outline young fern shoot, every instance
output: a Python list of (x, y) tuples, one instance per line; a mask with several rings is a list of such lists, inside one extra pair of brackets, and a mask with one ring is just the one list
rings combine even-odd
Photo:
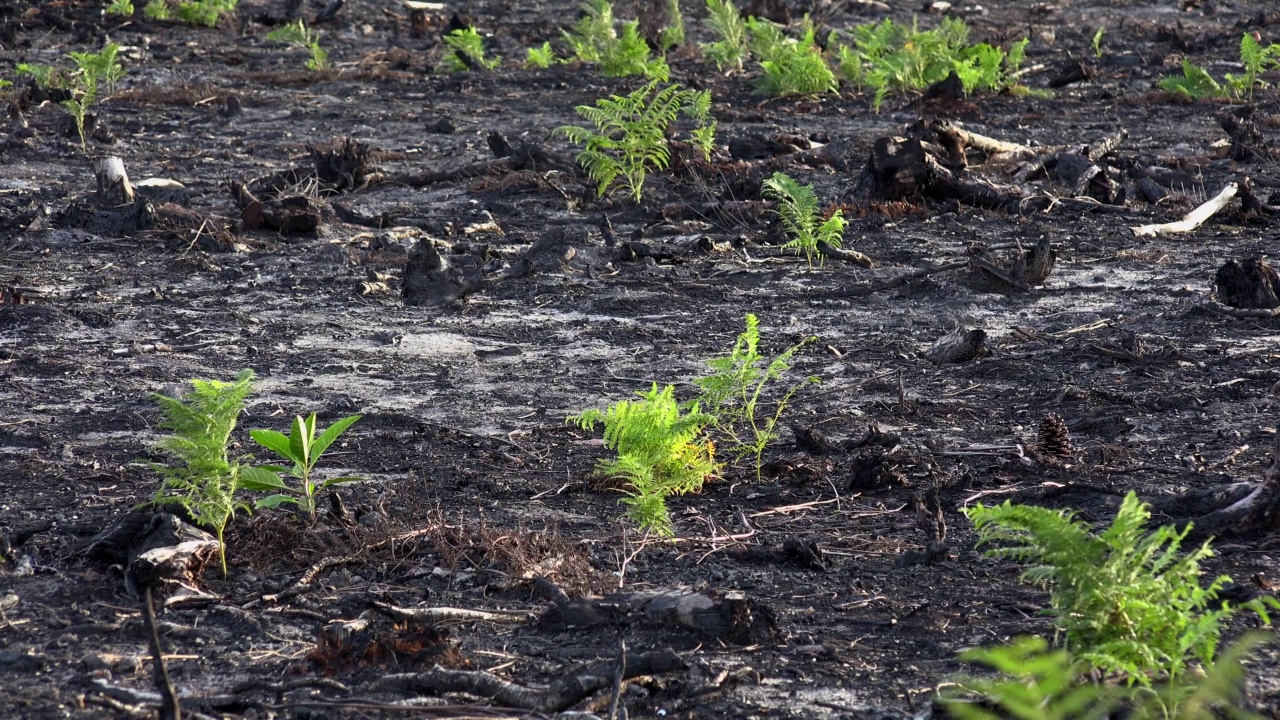
[(843, 234), (847, 224), (841, 211), (837, 210), (828, 218), (823, 220), (820, 213), (818, 199), (811, 185), (802, 185), (784, 173), (777, 172), (763, 183), (763, 194), (776, 202), (776, 211), (791, 239), (783, 246), (804, 254), (811, 267), (815, 256), (822, 260), (820, 242), (837, 249), (841, 247)]
[[(776, 426), (791, 398), (805, 383), (791, 386), (777, 402), (772, 413), (760, 411), (764, 389), (789, 370), (794, 356), (816, 339), (811, 338), (792, 346), (768, 360), (759, 352), (759, 322), (755, 314), (745, 315), (745, 328), (728, 355), (707, 361), (713, 373), (693, 381), (702, 391), (698, 402), (714, 420), (715, 428), (729, 438), (737, 455), (753, 455), (757, 479), (761, 476), (763, 451), (777, 437)], [(817, 383), (819, 378), (811, 377), (806, 382)]]
[(197, 523), (213, 529), (216, 535), (223, 576), (227, 574), (224, 535), (225, 527), (237, 510), (249, 508), (246, 504), (236, 500), (242, 466), (228, 455), (230, 438), (251, 388), (254, 372), (244, 369), (233, 384), (211, 380), (191, 380), (191, 393), (183, 398), (175, 398), (156, 393), (152, 395), (166, 416), (159, 426), (173, 433), (160, 442), (159, 447), (178, 462), (173, 465), (151, 464), (163, 481), (151, 500), (154, 505), (172, 504), (181, 506)]
[(697, 125), (689, 134), (690, 141), (709, 159), (714, 143), (715, 120), (710, 117), (710, 92), (681, 89), (676, 83), (657, 90), (657, 81), (652, 81), (630, 94), (597, 100), (594, 106), (578, 106), (575, 111), (594, 125), (596, 130), (574, 126), (561, 126), (556, 132), (585, 147), (577, 156), (577, 160), (597, 186), (597, 193), (601, 198), (617, 184), (627, 191), (637, 204), (641, 201), (646, 177), (650, 171), (667, 169), (671, 160), (667, 129), (681, 114)]
[(604, 447), (616, 452), (616, 459), (599, 461), (596, 470), (598, 476), (622, 479), (626, 482), (624, 503), (630, 506), (629, 515), (642, 528), (664, 536), (673, 535), (671, 520), (665, 501), (666, 496), (698, 492), (705, 481), (719, 471), (712, 444), (705, 439), (704, 430), (713, 418), (701, 412), (696, 402), (683, 408), (674, 398), (674, 385), (660, 389), (655, 382), (647, 393), (637, 393), (640, 399), (618, 401), (604, 410), (588, 410), (567, 420), (585, 430), (594, 430), (596, 423), (604, 423)]
[(747, 27), (732, 0), (706, 0), (709, 22), (719, 39), (712, 43), (701, 46), (704, 56), (716, 65), (720, 71), (741, 71), (744, 63), (749, 54)]

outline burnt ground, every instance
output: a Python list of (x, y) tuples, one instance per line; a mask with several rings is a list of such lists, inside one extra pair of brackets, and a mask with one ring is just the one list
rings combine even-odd
[[(1276, 436), (1278, 319), (1228, 316), (1212, 308), (1213, 274), (1225, 259), (1266, 256), (1277, 238), (1275, 222), (1244, 217), (1237, 202), (1190, 234), (1138, 239), (1129, 226), (1174, 219), (1230, 181), (1280, 182), (1275, 160), (1226, 158), (1217, 102), (1173, 103), (1153, 85), (1188, 56), (1222, 76), (1245, 28), (1280, 41), (1266, 2), (1050, 3), (996, 0), (966, 17), (976, 40), (1031, 39), (1027, 84), (1040, 88), (1073, 58), (1090, 58), (1093, 29), (1108, 29), (1093, 79), (1059, 88), (1051, 99), (981, 96), (941, 106), (893, 95), (877, 115), (864, 95), (777, 101), (754, 95), (749, 76), (720, 76), (692, 55), (672, 58), (673, 80), (712, 91), (722, 146), (710, 170), (652, 175), (643, 204), (598, 199), (571, 169), (528, 168), (411, 186), (393, 179), (490, 160), (490, 132), (571, 156), (573, 148), (550, 130), (576, 121), (573, 106), (638, 86), (583, 67), (517, 70), (513, 61), (573, 18), (574, 3), (475, 2), (434, 15), (417, 38), (402, 7), (352, 0), (322, 29), (334, 70), (309, 74), (298, 51), (264, 40), (280, 5), (243, 0), (237, 17), (214, 29), (105, 18), (90, 3), (39, 3), (1, 9), (0, 76), (12, 78), (16, 62), (59, 63), (66, 52), (118, 41), (128, 76), (102, 102), (90, 153), (122, 156), (131, 176), (180, 180), (191, 210), (229, 225), (118, 233), (85, 229), (66, 208), (95, 189), (86, 158), (57, 105), (32, 103), (0, 123), (0, 491), (0, 520), (12, 545), (0, 570), (0, 716), (18, 718), (151, 716), (117, 688), (154, 689), (141, 608), (116, 566), (87, 558), (86, 544), (154, 493), (158, 412), (148, 393), (252, 367), (259, 379), (240, 426), (283, 428), (293, 413), (364, 414), (332, 452), (328, 469), (369, 479), (339, 490), (347, 515), (323, 513), (314, 527), (289, 511), (237, 516), (228, 532), (230, 575), (204, 574), (205, 601), (172, 604), (158, 616), (170, 674), (187, 710), (217, 717), (401, 717), (379, 705), (406, 698), (374, 687), (377, 677), (445, 664), (540, 688), (619, 655), (674, 649), (684, 665), (634, 682), (620, 699), (632, 717), (897, 717), (928, 713), (935, 690), (962, 669), (957, 652), (1024, 633), (1049, 633), (1042, 592), (1018, 583), (1018, 566), (981, 557), (960, 507), (1009, 499), (1079, 509), (1086, 520), (1104, 522), (1127, 490), (1154, 501), (1260, 476)], [(672, 499), (676, 539), (644, 538), (620, 518), (619, 493), (590, 478), (600, 443), (563, 420), (660, 382), (686, 383), (734, 341), (746, 312), (758, 314), (770, 351), (816, 335), (788, 378), (821, 377), (795, 395), (759, 481), (747, 463), (731, 464), (699, 494)], [(1095, 143), (1124, 129), (1116, 166), (1156, 163), (1188, 177), (1167, 203), (991, 210), (952, 200), (871, 201), (857, 194), (861, 166), (876, 141), (923, 117), (946, 117), (987, 136), (1045, 146)], [(547, 577), (571, 595), (684, 588), (746, 596), (759, 632), (725, 638), (635, 617), (583, 627), (527, 618), (387, 624), (370, 604), (541, 612), (534, 578)], [(834, 260), (817, 267), (778, 247), (778, 229), (743, 190), (774, 170), (786, 170), (851, 215), (845, 243), (875, 260), (871, 269)], [(433, 238), (501, 267), (533, 254), (535, 270), (442, 305), (407, 306), (399, 294), (409, 246)], [(974, 245), (1034, 244), (1047, 235), (1058, 252), (1052, 277), (1029, 293), (990, 293), (956, 271), (904, 277), (967, 257)], [(314, 234), (245, 229), (227, 180), (275, 178), (320, 206), (341, 205), (348, 221), (327, 214)], [(310, 149), (343, 136), (368, 144), (387, 182), (320, 196), (291, 168), (311, 166)], [(493, 73), (439, 74), (442, 23), (454, 9), (470, 16), (508, 63)], [(1222, 538), (1208, 570), (1242, 579), (1279, 577), (1274, 534)], [(804, 151), (733, 161), (723, 143), (779, 132), (844, 147), (842, 168)], [(948, 529), (946, 552), (916, 563), (927, 543), (910, 498), (936, 487)], [(955, 327), (983, 328), (989, 353), (963, 363), (934, 364), (928, 350)], [(1276, 650), (1264, 650), (1251, 666), (1250, 701), (1266, 716), (1280, 716)], [(1058, 412), (1071, 428), (1073, 456), (1056, 459), (1037, 452), (1041, 420)], [(727, 251), (629, 259), (623, 241), (684, 248), (703, 235), (728, 243)], [(875, 4), (836, 3), (821, 10), (828, 26), (847, 27), (886, 16)], [(363, 645), (318, 647), (323, 627), (372, 617)], [(429, 716), (518, 716), (456, 693)], [(852, 441), (824, 455), (797, 446), (791, 426)], [(328, 558), (314, 581), (294, 597), (270, 600)], [(1276, 117), (1276, 92), (1262, 89), (1253, 100), (1259, 117)]]

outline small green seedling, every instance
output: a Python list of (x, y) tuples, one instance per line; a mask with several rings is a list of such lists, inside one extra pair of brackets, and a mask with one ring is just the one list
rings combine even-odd
[(1099, 27), (1092, 37), (1091, 44), (1095, 58), (1101, 58), (1103, 54), (1102, 43), (1106, 31), (1104, 27)]
[(820, 212), (818, 199), (811, 185), (802, 185), (784, 173), (777, 172), (763, 183), (763, 192), (766, 197), (775, 201), (777, 213), (791, 239), (783, 246), (804, 254), (808, 263), (812, 267), (814, 257), (823, 260), (818, 243), (825, 243), (834, 248), (840, 248), (847, 223), (841, 210), (837, 210), (824, 221)]
[[(256, 503), (257, 508), (274, 508), (286, 503), (293, 503), (306, 512), (311, 523), (316, 520), (316, 498), (319, 492), (333, 485), (362, 481), (359, 477), (338, 477), (316, 482), (313, 476), (314, 468), (325, 452), (350, 425), (360, 419), (359, 415), (347, 416), (337, 421), (317, 437), (316, 414), (312, 413), (307, 419), (295, 416), (289, 436), (273, 430), (257, 429), (250, 432), (251, 438), (260, 445), (272, 451), (282, 458), (293, 463), (292, 467), (273, 465), (247, 469), (242, 473), (241, 486), (248, 490), (276, 492)], [(301, 484), (295, 488), (289, 487), (279, 478), (282, 473), (298, 479)]]
[(599, 64), (603, 74), (608, 77), (643, 76), (651, 80), (668, 80), (670, 70), (662, 58), (650, 59), (650, 50), (647, 43), (639, 36), (637, 21), (624, 22), (621, 35), (617, 31), (613, 7), (609, 0), (588, 0), (582, 5), (583, 17), (571, 28), (562, 32), (566, 43), (580, 62)]
[(106, 14), (118, 15), (128, 17), (134, 15), (135, 9), (131, 0), (114, 0), (105, 10)]
[(757, 82), (757, 88), (769, 96), (779, 97), (817, 95), (835, 92), (838, 88), (838, 81), (826, 60), (821, 49), (817, 47), (814, 26), (806, 19), (806, 29), (801, 39), (780, 38), (780, 33), (767, 21), (756, 21), (757, 31), (752, 34), (759, 40), (753, 45), (753, 52), (761, 58), (760, 63), (763, 73)]
[(177, 15), (179, 19), (187, 23), (209, 27), (214, 27), (224, 15), (233, 14), (239, 0), (191, 0), (180, 2), (177, 7)]
[(719, 472), (719, 465), (715, 462), (713, 445), (704, 437), (704, 430), (713, 419), (699, 410), (697, 402), (684, 407), (674, 398), (674, 385), (660, 389), (655, 382), (648, 393), (637, 393), (640, 399), (618, 401), (604, 410), (589, 410), (566, 420), (589, 432), (598, 423), (604, 423), (604, 447), (616, 452), (616, 459), (598, 461), (596, 472), (597, 476), (619, 478), (626, 482), (624, 503), (630, 506), (629, 515), (642, 528), (664, 536), (673, 535), (671, 520), (665, 501), (667, 496), (698, 492), (706, 480)]
[(124, 75), (123, 67), (117, 60), (119, 45), (115, 43), (108, 43), (99, 53), (73, 52), (67, 54), (77, 66), (77, 70), (70, 76), (70, 90), (72, 97), (60, 103), (73, 117), (83, 149), (87, 152), (87, 143), (84, 130), (88, 111), (98, 101), (100, 85), (104, 85), (110, 90), (114, 90), (115, 83)]
[(1174, 96), (1192, 100), (1225, 97), (1226, 93), (1221, 85), (1203, 68), (1184, 59), (1182, 63), (1183, 75), (1164, 78), (1157, 83), (1158, 87)]
[(445, 58), (446, 69), (451, 72), (464, 72), (476, 67), (491, 70), (497, 67), (502, 59), (497, 57), (491, 59), (485, 58), (484, 39), (473, 26), (454, 30), (444, 37), (444, 41), (451, 51)]
[(697, 125), (689, 134), (689, 139), (708, 159), (714, 146), (715, 121), (709, 114), (711, 99), (709, 92), (682, 89), (674, 83), (658, 91), (655, 80), (629, 94), (597, 100), (594, 106), (578, 106), (575, 111), (596, 126), (595, 130), (574, 126), (562, 126), (555, 131), (586, 148), (576, 156), (578, 161), (597, 185), (598, 196), (603, 197), (616, 183), (622, 186), (638, 204), (641, 200), (648, 171), (665, 169), (671, 160), (667, 129), (681, 114)]
[(539, 47), (531, 47), (527, 49), (527, 55), (525, 63), (525, 68), (530, 69), (546, 69), (558, 61), (549, 42), (545, 42)]
[(192, 391), (184, 397), (176, 398), (157, 393), (152, 395), (166, 416), (159, 426), (173, 432), (158, 445), (178, 462), (173, 465), (150, 464), (162, 476), (162, 483), (150, 502), (155, 505), (171, 504), (180, 506), (199, 524), (213, 529), (216, 535), (223, 576), (227, 574), (224, 534), (225, 527), (237, 510), (249, 510), (246, 504), (235, 499), (244, 467), (229, 457), (230, 438), (251, 388), (254, 373), (244, 369), (233, 383), (197, 379), (191, 381)]
[(267, 36), (268, 40), (287, 43), (307, 49), (311, 55), (311, 59), (306, 61), (305, 66), (313, 72), (325, 69), (329, 66), (327, 52), (319, 44), (320, 34), (314, 32), (308, 28), (303, 20), (299, 19), (269, 32)]
[(172, 12), (165, 0), (149, 0), (143, 9), (143, 14), (147, 19), (155, 21), (164, 21), (172, 18)]
[(20, 63), (14, 68), (18, 74), (30, 76), (41, 89), (62, 88), (67, 87), (67, 82), (58, 69), (49, 65)]
[[(763, 451), (777, 436), (776, 427), (792, 396), (802, 387), (803, 383), (790, 387), (777, 402), (772, 413), (761, 412), (762, 394), (765, 388), (789, 370), (792, 358), (817, 338), (810, 338), (794, 345), (768, 360), (759, 351), (759, 322), (755, 314), (745, 315), (745, 328), (728, 355), (707, 361), (713, 374), (693, 380), (702, 392), (698, 402), (713, 419), (715, 427), (729, 439), (736, 455), (753, 455), (757, 479), (761, 476)], [(817, 383), (819, 378), (809, 377), (807, 383)]]
[(706, 0), (709, 23), (719, 39), (712, 43), (701, 46), (704, 56), (716, 65), (719, 70), (740, 71), (749, 53), (747, 29), (739, 11), (732, 0)]
[(1246, 72), (1241, 76), (1226, 74), (1222, 83), (1215, 80), (1204, 68), (1184, 59), (1182, 65), (1183, 75), (1163, 78), (1157, 85), (1161, 89), (1175, 96), (1189, 100), (1212, 99), (1225, 99), (1246, 97), (1251, 100), (1256, 86), (1267, 85), (1257, 78), (1263, 72), (1280, 68), (1280, 44), (1271, 44), (1265, 47), (1251, 34), (1246, 32), (1242, 36), (1239, 49), (1241, 62)]
[(685, 25), (680, 5), (680, 0), (666, 0), (667, 6), (668, 23), (660, 32), (658, 44), (661, 51), (665, 52), (670, 49), (680, 47), (686, 43), (686, 34)]

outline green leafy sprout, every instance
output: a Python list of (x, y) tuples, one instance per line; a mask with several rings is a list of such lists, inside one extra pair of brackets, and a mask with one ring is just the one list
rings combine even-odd
[[(76, 70), (71, 73), (66, 85), (72, 97), (60, 103), (72, 117), (75, 123), (83, 150), (87, 152), (87, 142), (84, 131), (87, 114), (99, 98), (99, 88), (104, 85), (109, 91), (113, 91), (116, 83), (124, 76), (124, 70), (118, 59), (119, 44), (109, 42), (99, 53), (71, 52), (66, 56), (76, 64)], [(44, 66), (20, 66), (18, 71), (27, 71), (45, 87), (56, 76), (56, 72)]]
[(267, 39), (271, 41), (282, 42), (307, 49), (312, 57), (305, 62), (306, 67), (313, 72), (329, 68), (328, 53), (319, 44), (320, 34), (307, 27), (303, 20), (299, 19), (284, 25), (268, 33)]
[(740, 71), (749, 52), (747, 29), (738, 9), (731, 0), (706, 0), (706, 7), (708, 14), (708, 21), (719, 40), (700, 46), (705, 58), (715, 64), (719, 70)]
[(1185, 59), (1182, 63), (1182, 75), (1166, 77), (1157, 83), (1158, 87), (1171, 95), (1188, 100), (1213, 99), (1230, 99), (1246, 97), (1251, 101), (1256, 87), (1266, 85), (1257, 77), (1265, 71), (1280, 69), (1280, 44), (1273, 43), (1264, 48), (1254, 36), (1247, 32), (1242, 35), (1240, 43), (1240, 58), (1246, 72), (1241, 76), (1226, 74), (1222, 83), (1215, 80), (1206, 69)]
[[(745, 330), (738, 337), (729, 354), (707, 361), (713, 373), (693, 381), (701, 390), (699, 401), (705, 412), (713, 417), (715, 428), (730, 440), (733, 451), (740, 455), (753, 455), (757, 480), (761, 477), (763, 451), (777, 437), (776, 426), (791, 398), (804, 384), (791, 386), (776, 403), (772, 412), (761, 412), (762, 395), (767, 385), (778, 379), (790, 369), (793, 357), (817, 338), (809, 338), (786, 349), (771, 359), (766, 359), (759, 351), (759, 322), (755, 314), (745, 315)], [(805, 382), (817, 384), (819, 378), (811, 377)]]
[(1105, 27), (1099, 27), (1092, 37), (1091, 45), (1095, 58), (1101, 58), (1103, 54), (1102, 43), (1106, 31)]
[(669, 69), (662, 57), (650, 59), (650, 49), (638, 31), (638, 21), (630, 21), (623, 23), (621, 35), (617, 30), (613, 7), (609, 0), (588, 0), (581, 6), (584, 14), (572, 28), (561, 32), (566, 43), (580, 62), (599, 64), (602, 73), (607, 77), (643, 76), (648, 79), (666, 81), (669, 77)]
[(159, 426), (173, 433), (159, 442), (159, 448), (174, 458), (174, 465), (150, 464), (161, 476), (163, 482), (152, 498), (153, 505), (173, 504), (181, 507), (199, 524), (213, 529), (216, 536), (223, 576), (227, 574), (224, 531), (227, 524), (237, 510), (249, 510), (245, 503), (235, 500), (243, 467), (229, 456), (229, 443), (255, 374), (250, 370), (243, 370), (232, 383), (198, 379), (191, 380), (191, 392), (180, 399), (157, 393), (151, 395), (166, 416)]
[(667, 7), (668, 23), (660, 32), (658, 43), (662, 52), (685, 45), (686, 40), (686, 30), (679, 0), (666, 0)]
[(604, 423), (604, 445), (616, 453), (616, 458), (599, 460), (596, 470), (597, 476), (616, 478), (626, 481), (624, 504), (629, 506), (628, 514), (641, 528), (663, 536), (670, 536), (674, 533), (666, 500), (667, 496), (699, 492), (706, 480), (719, 472), (720, 466), (715, 462), (713, 444), (704, 437), (704, 428), (714, 420), (699, 410), (697, 403), (684, 407), (674, 399), (674, 386), (668, 385), (660, 389), (655, 382), (647, 393), (637, 393), (639, 400), (623, 400), (611, 405), (605, 410), (588, 410), (567, 420), (582, 429), (592, 431), (598, 423)]
[(528, 48), (525, 64), (525, 68), (536, 69), (547, 69), (553, 64), (557, 62), (556, 56), (549, 42), (544, 42), (541, 46)]
[(821, 215), (818, 199), (812, 185), (802, 185), (784, 173), (776, 172), (763, 183), (763, 193), (765, 197), (774, 201), (776, 205), (775, 212), (779, 215), (790, 240), (783, 246), (804, 254), (811, 267), (815, 256), (821, 260), (820, 242), (839, 249), (847, 223), (841, 210), (837, 210), (824, 220)]
[(714, 143), (715, 120), (710, 117), (710, 92), (682, 89), (674, 83), (659, 90), (654, 80), (627, 95), (600, 99), (592, 106), (577, 106), (576, 112), (595, 126), (594, 130), (577, 126), (562, 126), (555, 131), (585, 148), (577, 155), (577, 160), (597, 186), (597, 195), (603, 197), (617, 182), (638, 204), (642, 198), (645, 180), (649, 171), (666, 169), (670, 162), (670, 148), (667, 135), (668, 127), (682, 115), (697, 125), (689, 134), (690, 141), (709, 159)]
[(1120, 673), (1132, 683), (1148, 686), (1161, 674), (1178, 683), (1192, 663), (1211, 668), (1225, 620), (1245, 608), (1269, 623), (1266, 606), (1280, 607), (1275, 598), (1256, 599), (1235, 607), (1218, 599), (1218, 593), (1231, 578), (1222, 576), (1201, 588), (1199, 562), (1213, 555), (1208, 542), (1179, 558), (1178, 549), (1192, 527), (1163, 526), (1144, 535), (1142, 531), (1151, 516), (1150, 509), (1131, 492), (1125, 497), (1110, 528), (1095, 535), (1085, 523), (1074, 519), (1071, 512), (1007, 503), (993, 507), (975, 506), (965, 511), (978, 532), (981, 544), (1000, 544), (986, 554), (1033, 564), (1022, 579), (1049, 587), (1050, 614), (1064, 637), (1064, 646), (1079, 659), (1106, 673)]
[(117, 15), (127, 17), (132, 16), (136, 10), (131, 0), (113, 0), (104, 11), (108, 14)]
[(179, 19), (190, 24), (214, 27), (224, 15), (233, 14), (239, 0), (192, 0), (179, 3), (177, 7), (177, 15)]
[(484, 47), (484, 39), (473, 26), (454, 30), (444, 37), (444, 41), (451, 51), (445, 58), (446, 68), (451, 72), (461, 72), (470, 70), (474, 65), (490, 70), (497, 68), (501, 61), (500, 57), (486, 58)]
[(144, 16), (148, 19), (155, 21), (162, 21), (171, 19), (173, 13), (165, 0), (149, 0), (143, 9)]
[(799, 40), (782, 36), (781, 31), (767, 21), (754, 18), (747, 23), (757, 41), (753, 47), (754, 54), (759, 58), (763, 73), (756, 83), (759, 91), (774, 97), (817, 95), (836, 92), (838, 88), (838, 80), (828, 64), (822, 50), (817, 47), (814, 27), (806, 16), (804, 33)]
[[(277, 454), (281, 458), (292, 463), (291, 467), (272, 465), (245, 469), (241, 473), (241, 487), (248, 490), (274, 492), (269, 496), (256, 502), (256, 508), (275, 508), (287, 503), (294, 504), (307, 513), (309, 521), (314, 523), (316, 518), (316, 496), (323, 490), (334, 485), (362, 481), (359, 477), (346, 476), (317, 481), (313, 476), (315, 467), (325, 452), (351, 424), (360, 419), (359, 415), (346, 416), (332, 424), (317, 437), (316, 414), (312, 413), (309, 417), (295, 416), (289, 435), (266, 429), (251, 430), (250, 435), (255, 442)], [(298, 488), (291, 488), (280, 478), (281, 473), (300, 480)]]
[(1044, 638), (1028, 636), (1018, 637), (1010, 645), (967, 650), (959, 656), (962, 660), (987, 666), (998, 672), (997, 677), (962, 677), (956, 688), (943, 694), (942, 701), (949, 715), (960, 720), (1104, 720), (1123, 707), (1131, 720), (1197, 720), (1208, 717), (1230, 717), (1239, 720), (1262, 720), (1261, 716), (1243, 710), (1244, 658), (1267, 638), (1263, 633), (1249, 633), (1228, 647), (1217, 661), (1201, 675), (1190, 675), (1179, 680), (1156, 683), (1154, 687), (1134, 686), (1121, 687), (1096, 680), (1090, 664), (1078, 660), (1065, 650), (1050, 650)]

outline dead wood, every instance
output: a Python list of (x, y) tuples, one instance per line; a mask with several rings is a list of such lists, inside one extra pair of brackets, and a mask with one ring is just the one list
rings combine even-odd
[[(1181, 502), (1181, 508), (1198, 510), (1198, 515), (1177, 520), (1180, 525), (1188, 521), (1194, 523), (1192, 535), (1196, 537), (1252, 534), (1260, 532), (1274, 532), (1280, 525), (1280, 436), (1276, 436), (1272, 462), (1255, 484), (1244, 486), (1231, 486), (1231, 492), (1220, 492), (1214, 496), (1195, 496), (1196, 504)], [(1207, 511), (1204, 506), (1216, 500), (1217, 504)]]
[(199, 579), (207, 566), (217, 555), (217, 542), (212, 536), (171, 514), (137, 510), (128, 514), (113, 527), (95, 536), (86, 548), (86, 554), (90, 559), (125, 566), (126, 587), (137, 597), (145, 588), (153, 588), (159, 596), (169, 596), (166, 605), (182, 597), (211, 597), (199, 589)]
[(147, 586), (144, 591), (143, 606), (145, 620), (147, 625), (149, 646), (152, 656), (155, 676), (154, 680), (161, 697), (160, 720), (181, 720), (182, 713), (180, 703), (172, 685), (164, 659), (156, 623), (151, 587)]
[(1249, 308), (1272, 309), (1280, 307), (1280, 275), (1263, 258), (1251, 258), (1243, 261), (1232, 259), (1223, 264), (1218, 270), (1215, 276), (1215, 282), (1218, 298), (1228, 306), (1235, 308)]
[(308, 146), (314, 166), (316, 175), (320, 181), (329, 185), (337, 192), (363, 190), (382, 176), (372, 165), (374, 151), (369, 145), (356, 141), (349, 137), (342, 137), (328, 144)]
[(1160, 224), (1153, 224), (1131, 227), (1132, 232), (1138, 237), (1152, 237), (1163, 234), (1173, 234), (1191, 232), (1197, 228), (1227, 205), (1236, 194), (1238, 190), (1238, 184), (1233, 182), (1227, 184), (1215, 197), (1207, 201), (1187, 214), (1179, 221)]
[(936, 364), (961, 363), (990, 354), (990, 349), (986, 345), (986, 332), (980, 328), (969, 328), (961, 327), (955, 329), (938, 339), (929, 350), (927, 354), (928, 359)]
[(969, 262), (951, 262), (909, 272), (890, 279), (868, 283), (830, 292), (822, 296), (828, 298), (840, 298), (855, 297), (914, 284), (936, 274), (965, 268), (969, 266)]
[(875, 265), (870, 257), (858, 251), (835, 247), (823, 241), (819, 241), (817, 245), (818, 252), (821, 256), (856, 264), (862, 267), (870, 269)]
[(812, 149), (813, 145), (809, 138), (803, 134), (776, 129), (771, 132), (755, 132), (739, 134), (728, 139), (728, 148), (730, 156), (738, 160), (747, 160), (752, 161), (763, 160)]
[[(547, 713), (563, 711), (593, 694), (612, 686), (617, 671), (617, 660), (611, 660), (574, 674), (541, 689), (522, 686), (487, 672), (450, 670), (437, 666), (426, 672), (388, 675), (369, 686), (372, 691), (408, 694), (464, 692), (506, 707)], [(628, 655), (623, 680), (646, 675), (654, 675), (684, 669), (684, 663), (672, 649)]]
[(1011, 143), (968, 131), (949, 121), (943, 120), (936, 120), (929, 125), (929, 129), (946, 145), (958, 147), (962, 153), (964, 149), (972, 148), (988, 155), (987, 162), (1015, 162), (1029, 157), (1040, 151), (1017, 143)]
[(558, 170), (577, 173), (577, 165), (557, 152), (544, 146), (521, 142), (512, 145), (502, 133), (490, 132), (488, 143), (496, 158), (445, 171), (433, 171), (395, 176), (386, 182), (415, 187), (524, 170), (541, 171)]
[(447, 306), (457, 303), (469, 295), (495, 283), (526, 276), (535, 270), (535, 263), (527, 256), (508, 267), (502, 267), (500, 257), (490, 257), (486, 246), (452, 248), (463, 252), (442, 253), (433, 239), (424, 237), (418, 240), (410, 251), (404, 274), (402, 293), (405, 303), (412, 306)]
[(130, 182), (122, 158), (114, 156), (105, 156), (93, 159), (93, 167), (97, 184), (97, 200), (103, 207), (114, 207), (124, 205), (132, 205), (135, 200), (135, 192)]
[(404, 621), (429, 622), (445, 620), (480, 621), (508, 623), (519, 623), (537, 616), (533, 611), (503, 611), (499, 610), (489, 611), (449, 607), (404, 608), (373, 600), (370, 606), (391, 618)]
[(324, 220), (325, 211), (331, 211), (328, 207), (317, 205), (309, 197), (294, 195), (271, 200), (259, 200), (248, 188), (245, 183), (238, 181), (229, 181), (228, 187), (241, 210), (242, 225), (246, 229), (264, 227), (284, 235), (301, 234), (314, 235)]
[(1249, 178), (1245, 178), (1239, 183), (1240, 188), (1241, 210), (1246, 217), (1268, 219), (1280, 214), (1280, 206), (1268, 201), (1264, 201), (1256, 194), (1253, 181)]
[(600, 598), (585, 598), (556, 604), (546, 610), (541, 618), (544, 623), (571, 626), (590, 626), (610, 624), (625, 624), (636, 618), (696, 631), (728, 642), (743, 644), (766, 641), (776, 633), (774, 614), (770, 608), (736, 591), (719, 591), (695, 592), (686, 588), (629, 593), (619, 593)]
[(1231, 159), (1242, 162), (1257, 161), (1273, 161), (1280, 158), (1280, 153), (1268, 146), (1265, 136), (1254, 119), (1256, 109), (1253, 105), (1239, 108), (1221, 113), (1218, 117), (1219, 124), (1230, 138), (1230, 149), (1228, 155)]
[(55, 220), (55, 226), (65, 228), (77, 228), (93, 234), (105, 237), (132, 237), (143, 231), (154, 229), (157, 223), (157, 214), (155, 206), (145, 199), (137, 199), (131, 204), (109, 207), (103, 207), (96, 199), (90, 200), (79, 199), (71, 201)]

